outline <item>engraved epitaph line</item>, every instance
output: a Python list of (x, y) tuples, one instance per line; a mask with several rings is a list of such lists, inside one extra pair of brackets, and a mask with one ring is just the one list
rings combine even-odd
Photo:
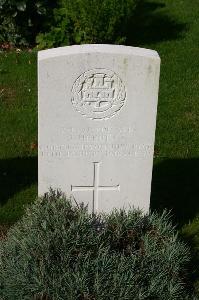
[(100, 162), (93, 162), (94, 166), (93, 183), (93, 185), (91, 186), (75, 186), (71, 185), (71, 190), (72, 192), (85, 191), (91, 191), (93, 192), (92, 211), (93, 213), (98, 211), (99, 205), (99, 191), (120, 191), (120, 186), (119, 184), (114, 186), (100, 186), (99, 183), (100, 163), (101, 164)]

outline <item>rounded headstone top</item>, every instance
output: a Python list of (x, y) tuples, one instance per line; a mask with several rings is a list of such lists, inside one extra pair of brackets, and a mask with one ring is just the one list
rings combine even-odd
[(44, 50), (38, 52), (38, 60), (42, 60), (57, 57), (68, 55), (73, 55), (87, 53), (104, 53), (121, 54), (132, 55), (146, 57), (160, 60), (158, 53), (154, 50), (147, 49), (143, 48), (127, 46), (119, 45), (97, 44), (85, 44), (83, 45), (76, 45), (61, 47)]

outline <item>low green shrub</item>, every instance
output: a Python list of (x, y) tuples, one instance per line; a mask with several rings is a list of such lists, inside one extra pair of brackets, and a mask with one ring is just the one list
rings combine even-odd
[(65, 299), (69, 300), (82, 299), (89, 300), (126, 299), (158, 299), (162, 300), (187, 299), (186, 280), (186, 266), (189, 261), (189, 252), (186, 246), (179, 240), (169, 220), (169, 216), (164, 212), (160, 217), (156, 213), (143, 215), (139, 210), (121, 211), (115, 211), (108, 215), (89, 215), (84, 205), (76, 206), (61, 193), (52, 192), (37, 200), (27, 211), (24, 217), (9, 231), (7, 239), (0, 241), (0, 298), (4, 300), (15, 299)]
[(0, 44), (8, 43), (14, 46), (27, 46), (35, 43), (35, 38), (38, 33), (47, 25), (51, 18), (51, 12), (55, 6), (56, 0), (53, 4), (51, 0), (38, 0), (34, 1), (30, 0), (0, 0)]
[(141, 0), (72, 0), (59, 0), (59, 6), (54, 11), (54, 17), (47, 31), (39, 34), (37, 38), (37, 42), (40, 49), (73, 44), (92, 43), (123, 43), (125, 39), (129, 20), (132, 18), (136, 5)]

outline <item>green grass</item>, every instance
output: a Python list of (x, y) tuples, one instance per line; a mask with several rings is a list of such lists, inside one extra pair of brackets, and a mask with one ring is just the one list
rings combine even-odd
[(0, 56), (0, 224), (5, 223), (12, 223), (18, 219), (23, 212), (23, 206), (31, 201), (35, 198), (37, 191), (37, 151), (36, 147), (37, 137), (37, 78), (36, 53), (23, 52), (19, 53), (14, 52), (8, 53), (3, 52)]
[[(154, 163), (151, 202), (151, 208), (160, 210), (166, 207), (173, 210), (174, 220), (182, 227), (185, 238), (191, 243), (194, 254), (194, 258), (199, 260), (199, 223), (198, 219), (199, 211), (199, 97), (198, 89), (199, 75), (198, 69), (199, 63), (199, 0), (193, 0), (150, 0), (144, 2), (139, 6), (134, 19), (129, 26), (127, 44), (129, 45), (149, 48), (157, 50), (161, 58), (161, 74)], [(35, 146), (37, 139), (37, 98), (36, 53), (23, 52), (19, 53), (12, 52), (8, 53), (0, 53), (0, 206), (0, 223), (11, 223), (17, 220), (23, 212), (24, 205), (34, 200), (37, 192), (37, 150)]]
[(199, 215), (189, 224), (184, 225), (181, 231), (181, 235), (189, 246), (191, 247), (192, 257), (192, 265), (191, 270), (192, 268), (192, 274), (193, 280), (198, 297), (199, 297)]

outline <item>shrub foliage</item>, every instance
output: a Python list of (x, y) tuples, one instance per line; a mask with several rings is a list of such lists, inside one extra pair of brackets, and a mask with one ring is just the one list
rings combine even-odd
[(7, 239), (0, 242), (0, 299), (66, 299), (70, 300), (79, 299), (91, 300), (124, 299), (159, 299), (164, 300), (185, 299), (187, 291), (185, 281), (186, 277), (185, 267), (189, 260), (189, 252), (186, 246), (179, 241), (166, 213), (159, 216), (155, 214), (143, 215), (139, 210), (121, 211), (115, 211), (108, 215), (89, 215), (85, 207), (74, 205), (61, 193), (51, 192), (35, 202), (33, 206), (29, 208), (21, 221), (9, 230)]
[(124, 42), (126, 33), (126, 28), (129, 21), (133, 15), (136, 5), (139, 0), (72, 0), (61, 0), (59, 3), (59, 7), (54, 10), (54, 19), (46, 33), (42, 33), (36, 38), (40, 48), (48, 48), (54, 46), (58, 46), (74, 44), (89, 43), (120, 43)]
[(140, 0), (62, 0), (51, 1), (49, 0), (0, 0), (0, 44), (7, 43), (17, 46), (24, 45), (23, 46), (34, 45), (36, 41), (40, 49), (60, 46), (73, 44), (90, 43), (120, 43), (124, 42), (129, 21), (132, 17), (137, 4)]
[(52, 10), (55, 6), (56, 0), (52, 5), (52, 1), (48, 0), (38, 0), (34, 1), (30, 0), (0, 0), (0, 44), (7, 43), (17, 46), (19, 45), (25, 46), (30, 45), (35, 43), (35, 38), (39, 31), (43, 29), (48, 23), (50, 21)]

